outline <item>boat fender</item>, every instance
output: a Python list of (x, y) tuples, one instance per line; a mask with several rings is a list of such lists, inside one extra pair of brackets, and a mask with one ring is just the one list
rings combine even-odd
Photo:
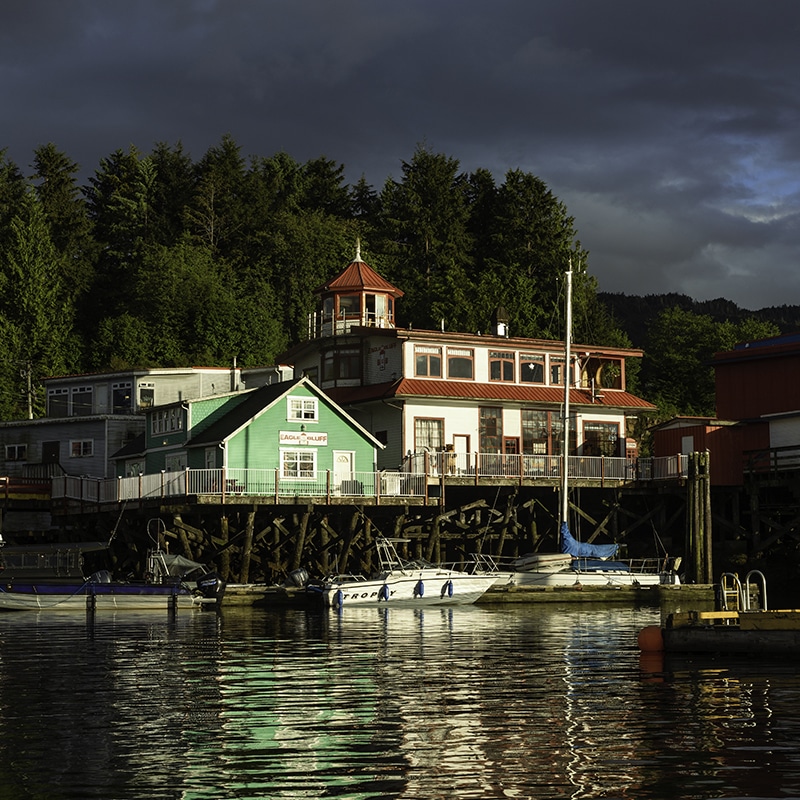
[(334, 595), (333, 602), (333, 608), (341, 608), (343, 604), (343, 593), (341, 589), (338, 589)]
[(660, 626), (656, 625), (651, 625), (643, 628), (639, 633), (637, 642), (641, 652), (659, 652), (664, 650), (663, 634)]
[(424, 596), (424, 582), (420, 579), (417, 583), (414, 588), (414, 596), (415, 598)]
[(444, 599), (445, 595), (452, 598), (454, 589), (453, 588), (453, 584), (450, 579), (443, 584), (440, 597)]
[(380, 589), (378, 595), (378, 599), (379, 603), (382, 600), (388, 602), (390, 594), (388, 584), (383, 584)]

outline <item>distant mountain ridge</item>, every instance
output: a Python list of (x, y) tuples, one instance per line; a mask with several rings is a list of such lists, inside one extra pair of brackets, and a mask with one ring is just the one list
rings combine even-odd
[(608, 309), (618, 327), (627, 333), (634, 347), (641, 348), (646, 346), (647, 329), (651, 321), (664, 310), (676, 307), (697, 314), (706, 315), (719, 322), (727, 320), (735, 323), (751, 318), (773, 323), (784, 333), (794, 332), (800, 330), (800, 305), (769, 307), (754, 311), (741, 308), (731, 301), (721, 298), (705, 301), (696, 301), (686, 295), (675, 293), (642, 296), (619, 293), (598, 292), (597, 297)]

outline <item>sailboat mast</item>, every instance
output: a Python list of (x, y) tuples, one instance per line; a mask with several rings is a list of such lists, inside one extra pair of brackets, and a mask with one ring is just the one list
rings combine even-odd
[(562, 475), (560, 521), (559, 530), (561, 529), (561, 525), (568, 522), (568, 469), (569, 463), (568, 458), (570, 410), (571, 358), (572, 318), (572, 267), (570, 258), (569, 268), (565, 274), (566, 278), (565, 344), (564, 387), (563, 418), (563, 425), (562, 430), (563, 434), (562, 453), (563, 462)]

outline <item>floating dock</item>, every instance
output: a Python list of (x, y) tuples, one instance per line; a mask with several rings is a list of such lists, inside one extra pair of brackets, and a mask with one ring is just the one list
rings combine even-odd
[(800, 609), (787, 610), (719, 611), (700, 612), (696, 611), (673, 613), (668, 616), (663, 626), (648, 626), (639, 633), (638, 642), (641, 652), (728, 654), (800, 654)]
[[(607, 586), (542, 587), (508, 586), (494, 587), (479, 598), (476, 605), (529, 604), (622, 604), (674, 608), (714, 606), (714, 587), (710, 584), (665, 585), (651, 587)], [(263, 584), (228, 584), (223, 604), (224, 608), (253, 606), (264, 608), (308, 605), (313, 603), (313, 597), (309, 597), (303, 588), (276, 586), (267, 586)]]

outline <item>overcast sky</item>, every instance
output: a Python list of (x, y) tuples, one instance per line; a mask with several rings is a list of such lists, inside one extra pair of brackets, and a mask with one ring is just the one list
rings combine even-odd
[(501, 183), (507, 170), (518, 168), (539, 176), (567, 206), (601, 290), (634, 294), (681, 292), (699, 300), (723, 297), (749, 309), (800, 302), (800, 1), (794, 0), (205, 0), (28, 0), (5, 4), (0, 30), (0, 148), (29, 175), (34, 148), (51, 141), (80, 165), (83, 182), (112, 151), (133, 145), (146, 154), (158, 141), (182, 145), (195, 161), (229, 132), (246, 158), (286, 152), (301, 163), (322, 155), (344, 165), (350, 183), (363, 175), (378, 190), (389, 177), (399, 178), (418, 144), (458, 160), (464, 172), (487, 167)]

